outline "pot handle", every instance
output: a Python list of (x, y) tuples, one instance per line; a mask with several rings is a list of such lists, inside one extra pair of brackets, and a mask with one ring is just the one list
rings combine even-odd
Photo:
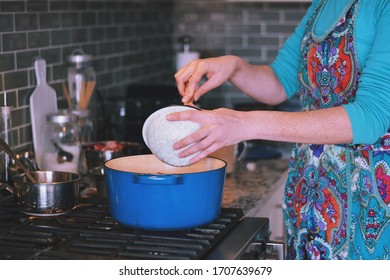
[(168, 185), (179, 184), (183, 181), (182, 178), (184, 176), (175, 174), (169, 175), (171, 174), (163, 175), (143, 174), (135, 174), (134, 179), (134, 183), (148, 185)]

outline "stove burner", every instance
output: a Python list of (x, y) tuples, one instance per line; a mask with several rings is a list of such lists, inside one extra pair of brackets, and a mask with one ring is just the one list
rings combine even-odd
[(97, 203), (83, 204), (73, 211), (65, 215), (53, 217), (33, 217), (25, 215), (18, 210), (12, 198), (0, 205), (0, 259), (178, 259), (203, 259), (211, 249), (219, 243), (242, 218), (244, 213), (239, 209), (222, 209), (220, 216), (211, 224), (189, 230), (173, 231), (151, 231), (132, 229), (121, 225), (110, 216), (107, 205)]

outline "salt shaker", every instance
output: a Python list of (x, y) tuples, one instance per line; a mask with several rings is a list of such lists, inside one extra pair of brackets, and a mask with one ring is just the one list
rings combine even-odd
[(45, 135), (47, 135), (46, 139), (43, 166), (44, 170), (63, 171), (78, 173), (80, 153), (80, 137), (77, 122), (79, 121), (77, 116), (66, 111), (59, 110), (58, 112), (47, 116), (47, 122)]

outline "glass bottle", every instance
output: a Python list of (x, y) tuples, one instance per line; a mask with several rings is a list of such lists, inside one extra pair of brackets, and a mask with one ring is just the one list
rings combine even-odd
[(74, 109), (76, 110), (71, 110), (71, 113), (76, 115), (78, 116), (77, 127), (78, 125), (79, 136), (81, 148), (80, 154), (79, 173), (84, 176), (88, 172), (85, 160), (83, 145), (86, 144), (91, 143), (93, 138), (93, 123), (90, 118), (89, 115), (89, 110), (88, 110)]
[[(0, 107), (1, 117), (0, 132), (0, 136), (13, 150), (13, 144), (12, 126), (11, 111), (12, 107), (11, 106), (7, 106), (5, 105)], [(9, 168), (8, 168), (11, 162), (9, 161), (11, 160), (8, 154), (1, 151), (0, 155), (1, 155), (0, 161), (1, 167), (1, 181), (3, 184), (10, 183), (11, 179), (10, 177), (11, 177)]]
[[(45, 135), (47, 135), (45, 146), (43, 165), (44, 170), (64, 171), (78, 173), (80, 153), (80, 140), (77, 122), (79, 117), (66, 111), (61, 110), (56, 113), (47, 115), (47, 123)], [(71, 156), (61, 157), (64, 153), (70, 153)]]

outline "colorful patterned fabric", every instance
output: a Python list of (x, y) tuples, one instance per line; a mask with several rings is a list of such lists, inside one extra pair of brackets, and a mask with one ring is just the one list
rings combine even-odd
[[(283, 206), (283, 210), (287, 232), (288, 259), (390, 259), (390, 136), (388, 132), (373, 145), (319, 145), (295, 144), (290, 161)], [(317, 8), (307, 24), (307, 29), (301, 47), (302, 56), (299, 66), (299, 90), (304, 110), (316, 110), (346, 104), (354, 100), (361, 71), (357, 59), (354, 43), (354, 23), (360, 0), (354, 1), (344, 16), (325, 38), (314, 37), (314, 25), (325, 1)]]

